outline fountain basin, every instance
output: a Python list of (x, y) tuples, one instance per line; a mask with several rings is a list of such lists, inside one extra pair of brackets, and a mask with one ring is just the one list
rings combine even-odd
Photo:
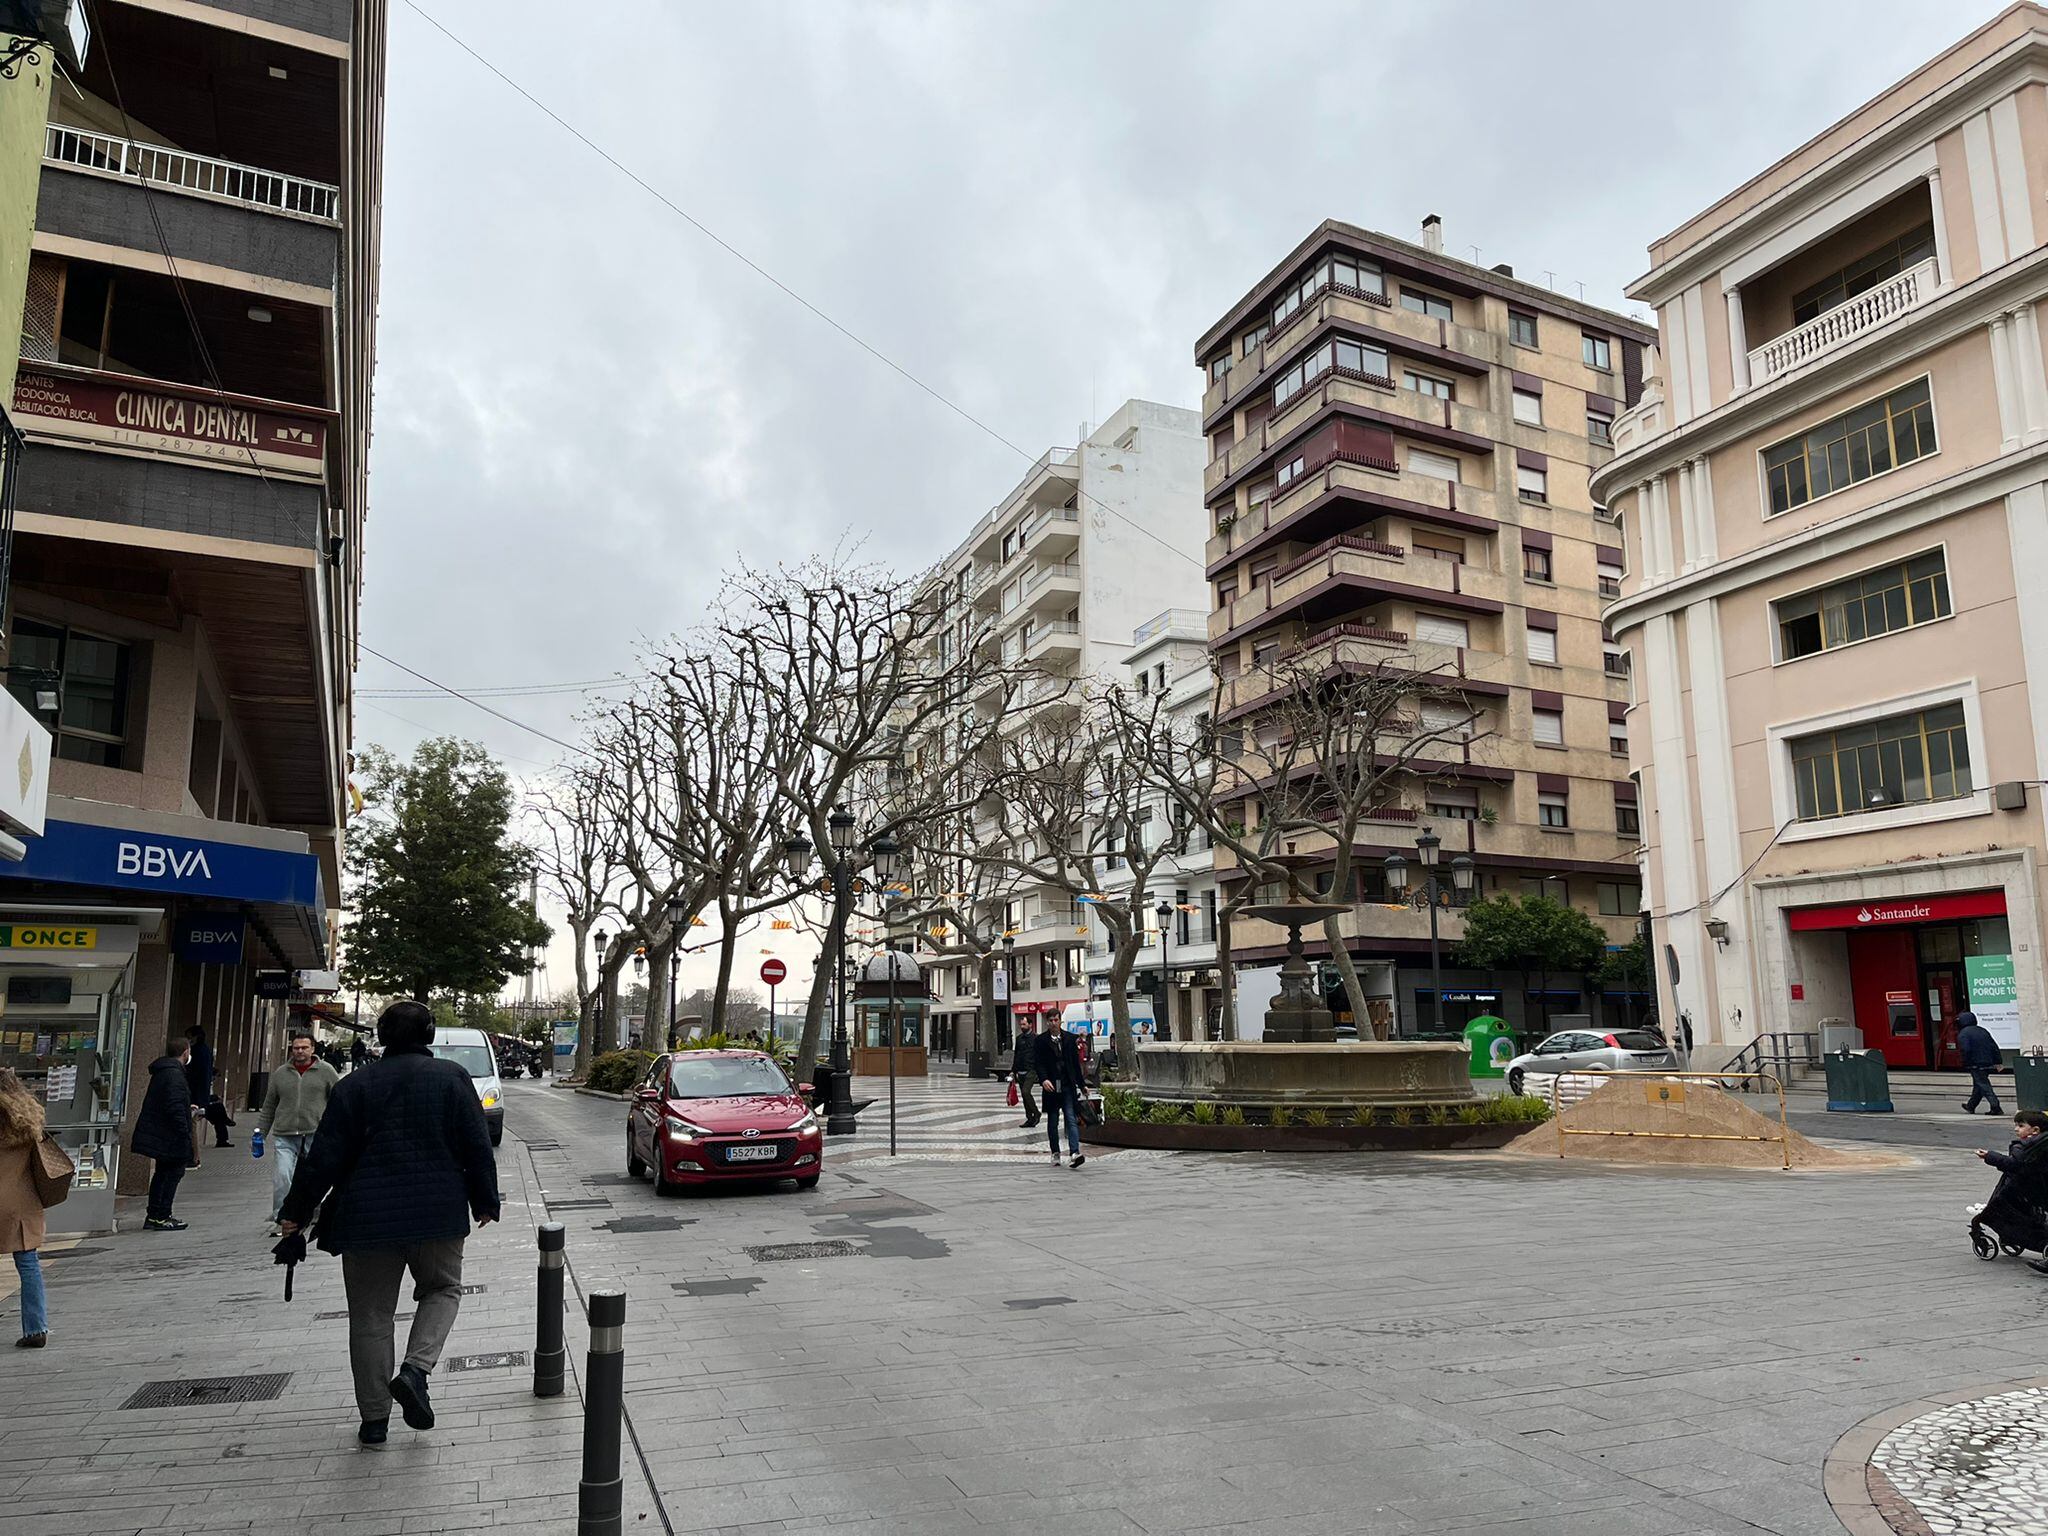
[(1258, 1107), (1287, 1106), (1339, 1108), (1470, 1103), (1478, 1098), (1469, 1077), (1469, 1048), (1457, 1042), (1243, 1042), (1146, 1043), (1137, 1049), (1138, 1092), (1145, 1100)]

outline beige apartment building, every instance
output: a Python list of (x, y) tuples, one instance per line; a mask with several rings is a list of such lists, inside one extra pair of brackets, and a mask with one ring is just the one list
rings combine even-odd
[(1955, 1014), (1971, 1006), (2008, 1048), (2048, 1046), (2041, 928), (2042, 780), (2048, 777), (2048, 603), (2024, 590), (2048, 577), (2048, 379), (2042, 330), (2048, 259), (2048, 9), (2017, 4), (1651, 246), (1651, 268), (1629, 291), (1659, 311), (1662, 373), (1615, 428), (1618, 456), (1594, 474), (1593, 493), (1621, 515), (1628, 570), (1607, 619), (1633, 658), (1637, 690), (1628, 733), (1641, 800), (1663, 1008), (1689, 1018), (1699, 1051), (1722, 1059), (1758, 1035), (1817, 1032), (1829, 1020), (1898, 1066), (1952, 1066)]
[[(1602, 595), (1620, 591), (1622, 543), (1589, 483), (1610, 457), (1614, 424), (1637, 400), (1653, 332), (1628, 318), (1444, 254), (1440, 224), (1431, 217), (1419, 245), (1334, 221), (1323, 223), (1249, 290), (1197, 343), (1196, 359), (1206, 372), (1208, 635), (1217, 678), (1216, 720), (1253, 730), (1278, 688), (1274, 667), (1324, 662), (1330, 671), (1396, 665), (1455, 682), (1477, 713), (1471, 741), (1409, 786), (1354, 854), (1361, 873), (1345, 935), (1371, 1007), (1406, 1033), (1434, 1026), (1439, 1001), (1449, 1028), (1490, 1012), (1533, 1026), (1552, 1013), (1623, 1017), (1638, 999), (1588, 997), (1578, 977), (1554, 978), (1539, 996), (1451, 964), (1461, 921), (1442, 912), (1443, 997), (1430, 985), (1428, 912), (1388, 904), (1383, 859), (1397, 851), (1415, 865), (1415, 837), (1427, 826), (1442, 839), (1442, 857), (1475, 861), (1475, 894), (1543, 893), (1587, 910), (1618, 946), (1635, 931), (1637, 805), (1624, 742), (1625, 658), (1601, 630)], [(1232, 924), (1238, 966), (1276, 966), (1285, 935), (1261, 924)], [(1259, 982), (1241, 968), (1244, 1024), (1255, 1023)]]

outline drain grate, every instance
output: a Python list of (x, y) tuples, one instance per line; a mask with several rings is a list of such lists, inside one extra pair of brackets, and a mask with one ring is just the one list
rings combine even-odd
[(560, 1143), (553, 1141), (542, 1141), (522, 1138), (523, 1143), (529, 1151), (558, 1151)]
[(1010, 1299), (1003, 1302), (1006, 1308), (1026, 1311), (1061, 1305), (1073, 1304), (1076, 1299), (1066, 1296), (1042, 1297)]
[(550, 1199), (547, 1203), (550, 1211), (593, 1209), (609, 1208), (612, 1204), (609, 1198), (598, 1198), (568, 1199)]
[(120, 1405), (121, 1409), (171, 1408), (271, 1401), (279, 1398), (290, 1379), (289, 1372), (216, 1378), (198, 1378), (147, 1383)]
[(442, 1362), (449, 1371), (456, 1372), (476, 1371), (525, 1366), (529, 1359), (527, 1352), (517, 1351), (455, 1357)]
[(609, 1222), (598, 1224), (594, 1229), (619, 1234), (649, 1233), (679, 1230), (684, 1225), (695, 1224), (693, 1219), (648, 1215), (619, 1217)]
[(582, 1181), (585, 1185), (594, 1187), (607, 1186), (640, 1185), (645, 1183), (645, 1179), (622, 1172), (611, 1172), (584, 1176)]
[(824, 1241), (752, 1246), (744, 1250), (751, 1259), (757, 1262), (766, 1262), (860, 1256), (865, 1252), (848, 1241)]
[(692, 1297), (702, 1297), (722, 1295), (749, 1295), (763, 1283), (759, 1277), (739, 1278), (698, 1280), (672, 1283), (672, 1291)]

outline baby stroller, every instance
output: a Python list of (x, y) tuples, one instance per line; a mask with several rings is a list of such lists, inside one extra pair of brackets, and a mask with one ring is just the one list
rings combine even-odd
[(2017, 1258), (2029, 1250), (2048, 1252), (2048, 1219), (2040, 1209), (2016, 1190), (2014, 1175), (2005, 1172), (2000, 1178), (1989, 1200), (1982, 1206), (1972, 1208), (1969, 1229), (1973, 1249), (1980, 1259), (1991, 1262), (2002, 1252)]

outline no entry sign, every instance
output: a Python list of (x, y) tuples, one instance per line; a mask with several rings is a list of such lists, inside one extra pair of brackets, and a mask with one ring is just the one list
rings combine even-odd
[(770, 958), (763, 963), (760, 969), (761, 981), (771, 986), (780, 984), (785, 978), (787, 973), (785, 964), (779, 958)]

